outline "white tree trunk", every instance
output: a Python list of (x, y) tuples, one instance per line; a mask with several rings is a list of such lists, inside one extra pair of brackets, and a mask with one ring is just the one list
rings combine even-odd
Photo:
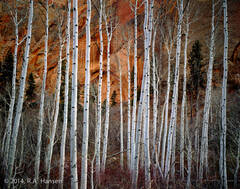
[(128, 60), (127, 62), (128, 66), (128, 127), (127, 134), (128, 132), (127, 137), (127, 161), (128, 169), (131, 170), (131, 72), (129, 56), (130, 56), (130, 39), (128, 43), (128, 48), (127, 52)]
[(220, 168), (221, 188), (227, 189), (228, 187), (227, 178), (227, 174), (226, 155), (226, 138), (227, 122), (226, 111), (227, 91), (227, 87), (228, 67), (228, 25), (227, 6), (227, 0), (223, 0), (224, 23), (224, 50), (223, 67), (224, 65), (223, 74), (222, 92), (221, 109), (221, 115), (222, 119), (220, 139), (220, 161), (219, 159)]
[(165, 102), (162, 108), (161, 119), (161, 124), (159, 128), (159, 135), (158, 139), (157, 143), (158, 141), (157, 156), (156, 158), (158, 161), (160, 152), (162, 138), (162, 134), (164, 121), (165, 110), (166, 106), (166, 102)]
[[(55, 97), (55, 111), (53, 123), (50, 133), (50, 137), (49, 139), (50, 141), (47, 147), (46, 167), (47, 173), (47, 179), (49, 179), (50, 178), (51, 162), (53, 150), (55, 137), (57, 124), (59, 112), (60, 94), (61, 85), (61, 81), (62, 63), (62, 51), (63, 43), (61, 29), (61, 24), (59, 24), (59, 46), (60, 44), (59, 50), (59, 54), (58, 69), (56, 86)], [(46, 187), (47, 189), (49, 185), (47, 183)]]
[(100, 183), (100, 173), (101, 169), (100, 164), (100, 155), (101, 137), (101, 126), (102, 118), (101, 120), (102, 108), (102, 86), (103, 68), (103, 43), (102, 24), (102, 19), (103, 5), (102, 0), (100, 0), (100, 7), (99, 24), (99, 28), (100, 44), (100, 48), (99, 67), (99, 75), (98, 94), (98, 99), (97, 114), (97, 118), (96, 137), (95, 145), (96, 157), (96, 178), (99, 185)]
[[(41, 94), (40, 107), (39, 114), (38, 127), (38, 131), (37, 146), (35, 158), (35, 178), (37, 182), (39, 178), (39, 175), (40, 157), (41, 151), (42, 135), (44, 116), (44, 108), (45, 90), (46, 86), (47, 68), (47, 64), (48, 46), (48, 21), (49, 23), (48, 16), (48, 0), (46, 0), (46, 14), (45, 33), (45, 40), (44, 59), (44, 68), (43, 77)], [(35, 188), (37, 188), (38, 184), (36, 181)]]
[[(183, 181), (184, 179), (184, 120), (185, 112), (186, 96), (186, 92), (187, 74), (187, 54), (188, 42), (189, 24), (189, 15), (187, 15), (186, 20), (186, 26), (185, 39), (184, 56), (184, 75), (183, 88), (183, 92), (181, 108), (181, 113), (180, 130), (180, 176)], [(189, 6), (188, 4), (188, 8), (187, 12), (189, 10)]]
[(60, 156), (59, 175), (59, 179), (62, 181), (60, 185), (60, 188), (63, 189), (64, 175), (65, 158), (65, 154), (66, 136), (67, 132), (68, 114), (68, 101), (69, 83), (69, 74), (70, 56), (70, 32), (71, 14), (71, 0), (68, 0), (68, 5), (67, 20), (67, 24), (66, 33), (67, 31), (66, 37), (67, 41), (66, 52), (66, 59), (65, 76), (65, 80), (64, 99), (64, 113), (63, 118), (64, 118), (63, 122), (62, 133), (61, 143), (60, 152)]
[(145, 50), (144, 55), (144, 63), (143, 76), (141, 90), (140, 98), (138, 108), (137, 121), (136, 128), (135, 149), (133, 167), (132, 187), (133, 188), (137, 188), (138, 172), (139, 153), (140, 147), (141, 127), (142, 119), (143, 105), (145, 98), (147, 90), (146, 85), (148, 78), (149, 57), (149, 51), (151, 43), (152, 26), (153, 8), (154, 0), (151, 0), (150, 10), (150, 14), (149, 15), (148, 0), (144, 1), (145, 8), (145, 12), (144, 29), (144, 38), (145, 36), (144, 42), (144, 46)]
[(161, 160), (161, 167), (162, 171), (164, 171), (165, 163), (165, 159), (166, 143), (167, 138), (168, 124), (168, 112), (169, 102), (170, 88), (171, 82), (170, 84), (171, 70), (171, 61), (172, 45), (172, 41), (170, 41), (170, 47), (167, 48), (168, 56), (168, 70), (167, 85), (167, 89), (165, 101), (166, 106), (165, 109), (165, 121), (164, 126), (163, 139), (162, 143)]
[(119, 85), (120, 89), (120, 153), (121, 151), (120, 156), (120, 164), (122, 170), (123, 168), (123, 148), (124, 150), (123, 141), (123, 112), (122, 97), (122, 75), (121, 64), (119, 61), (119, 67), (120, 83), (120, 87)]
[(107, 44), (107, 88), (106, 105), (106, 113), (105, 124), (103, 140), (103, 151), (102, 160), (102, 164), (101, 169), (102, 167), (102, 172), (105, 172), (105, 169), (107, 154), (108, 136), (109, 120), (110, 101), (110, 45), (112, 37), (112, 23), (110, 23), (110, 34), (108, 30), (108, 26), (107, 19), (105, 13), (105, 9), (104, 11), (104, 16), (106, 28), (107, 38), (108, 43)]
[[(30, 0), (29, 15), (28, 22), (28, 26), (27, 35), (26, 44), (23, 62), (22, 66), (22, 70), (20, 84), (20, 88), (19, 93), (17, 106), (15, 118), (13, 127), (11, 139), (11, 143), (9, 148), (8, 167), (8, 175), (11, 179), (13, 170), (15, 157), (16, 147), (18, 133), (19, 129), (19, 125), (21, 116), (23, 103), (24, 99), (24, 94), (26, 77), (29, 59), (29, 55), (31, 40), (32, 30), (33, 10), (33, 0)], [(10, 187), (10, 182), (9, 185)]]
[(137, 36), (137, 8), (138, 0), (135, 1), (134, 18), (134, 82), (133, 99), (132, 117), (131, 140), (131, 172), (132, 172), (134, 168), (133, 165), (134, 167), (135, 147), (136, 128), (135, 130), (136, 124), (136, 117), (137, 99)]
[[(18, 28), (19, 24), (17, 14), (17, 10), (16, 10), (13, 20), (15, 27), (15, 40), (14, 57), (13, 70), (12, 83), (12, 87), (11, 100), (9, 108), (8, 117), (6, 128), (6, 131), (4, 135), (3, 142), (3, 146), (2, 146), (4, 153), (4, 163), (7, 163), (8, 159), (9, 148), (11, 135), (12, 129), (12, 123), (14, 107), (16, 95), (16, 75), (17, 59), (17, 55), (19, 43)], [(5, 142), (5, 138), (6, 136), (6, 140)]]
[(77, 83), (78, 77), (78, 0), (74, 0), (73, 3), (73, 50), (72, 71), (72, 89), (71, 110), (71, 122), (70, 143), (70, 159), (71, 165), (71, 188), (73, 189), (77, 189), (78, 187), (78, 183), (77, 162), (77, 113), (77, 97), (78, 81)]
[(84, 102), (83, 121), (83, 129), (82, 148), (82, 153), (81, 172), (81, 189), (86, 189), (87, 187), (87, 174), (88, 154), (88, 148), (89, 128), (89, 99), (90, 79), (90, 55), (91, 35), (90, 31), (91, 15), (91, 0), (87, 0), (87, 11), (86, 30), (86, 52), (85, 71), (85, 78), (84, 97)]
[(215, 16), (215, 9), (214, 0), (212, 0), (212, 13), (211, 32), (210, 50), (209, 59), (209, 64), (207, 76), (207, 82), (204, 107), (203, 117), (203, 121), (202, 134), (201, 142), (200, 161), (199, 174), (199, 178), (201, 181), (203, 177), (203, 173), (204, 159), (208, 159), (208, 146), (207, 142), (208, 138), (208, 131), (209, 119), (209, 115), (211, 103), (211, 99), (212, 81), (212, 76), (214, 57), (214, 51), (215, 31), (215, 26), (214, 22)]
[(183, 0), (181, 0), (180, 5), (178, 12), (179, 16), (178, 24), (177, 39), (176, 58), (176, 62), (174, 80), (173, 92), (172, 103), (171, 116), (170, 120), (168, 138), (168, 143), (166, 157), (165, 170), (164, 175), (167, 179), (168, 181), (169, 176), (170, 164), (171, 160), (172, 148), (172, 143), (174, 131), (176, 126), (177, 112), (178, 94), (179, 74), (180, 53), (181, 49), (181, 26), (183, 18)]

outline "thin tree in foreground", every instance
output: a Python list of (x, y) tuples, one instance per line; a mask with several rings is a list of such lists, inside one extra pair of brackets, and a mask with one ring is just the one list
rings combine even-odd
[(227, 0), (223, 0), (224, 23), (224, 48), (223, 67), (223, 72), (222, 91), (221, 110), (221, 123), (220, 142), (220, 151), (219, 170), (220, 174), (221, 186), (219, 187), (226, 189), (228, 188), (227, 178), (227, 174), (226, 155), (226, 138), (227, 122), (226, 111), (227, 91), (227, 87), (228, 67), (228, 24), (227, 5)]
[(71, 112), (71, 121), (70, 142), (70, 154), (71, 174), (71, 188), (73, 189), (77, 189), (78, 187), (78, 183), (77, 162), (77, 93), (78, 81), (77, 83), (78, 77), (78, 0), (73, 0), (73, 50), (72, 71), (72, 87)]
[[(68, 102), (69, 80), (69, 74), (70, 56), (70, 32), (71, 14), (71, 0), (68, 0), (68, 4), (67, 21), (67, 26), (66, 31), (67, 29), (66, 36), (67, 43), (66, 50), (66, 59), (65, 78), (65, 82), (64, 101), (64, 111), (63, 120), (62, 135), (60, 153), (60, 157), (59, 174), (59, 178), (61, 181), (65, 180), (64, 179), (64, 174), (65, 156), (65, 152), (66, 136), (67, 132), (68, 114)], [(63, 182), (61, 182), (61, 183), (60, 187), (63, 189)]]
[(81, 189), (86, 189), (87, 187), (87, 174), (88, 154), (88, 148), (89, 128), (89, 100), (90, 80), (90, 57), (91, 37), (90, 29), (91, 17), (91, 0), (87, 0), (87, 11), (86, 30), (86, 57), (85, 66), (85, 78), (84, 97), (84, 101), (83, 120), (83, 129), (82, 148), (82, 154), (81, 173)]
[[(60, 16), (58, 26), (59, 47), (59, 58), (58, 62), (57, 79), (56, 83), (55, 100), (54, 98), (55, 104), (55, 109), (53, 123), (52, 127), (50, 131), (50, 141), (47, 147), (46, 165), (47, 175), (47, 179), (49, 180), (50, 178), (51, 162), (53, 150), (54, 143), (57, 125), (59, 112), (60, 96), (61, 83), (62, 67), (62, 50), (63, 46), (62, 31), (62, 24), (63, 20), (62, 16)], [(50, 183), (47, 183), (46, 188), (48, 188), (49, 184)]]
[[(21, 77), (19, 90), (19, 94), (18, 98), (17, 105), (16, 113), (14, 123), (11, 137), (11, 141), (9, 149), (8, 166), (8, 176), (11, 180), (12, 176), (15, 158), (15, 154), (16, 150), (17, 139), (19, 128), (22, 110), (24, 98), (25, 84), (27, 71), (29, 59), (29, 54), (31, 41), (32, 31), (33, 10), (33, 0), (30, 0), (29, 7), (28, 27), (27, 31), (27, 35), (25, 51), (23, 60)], [(8, 184), (10, 187), (11, 182), (9, 182)]]
[(130, 48), (131, 44), (129, 39), (128, 43), (127, 52), (127, 59), (128, 75), (128, 121), (127, 138), (127, 164), (130, 171), (131, 169), (131, 72), (129, 56), (130, 56)]
[(214, 0), (212, 0), (212, 13), (211, 32), (210, 49), (209, 60), (209, 64), (207, 76), (207, 83), (206, 90), (204, 107), (203, 118), (202, 136), (201, 143), (200, 159), (199, 174), (199, 179), (202, 180), (203, 176), (203, 170), (204, 160), (207, 160), (208, 156), (208, 143), (207, 145), (208, 137), (208, 131), (209, 119), (209, 115), (211, 103), (212, 83), (212, 76), (214, 57), (214, 51), (215, 31), (215, 26), (214, 22), (215, 18), (215, 9)]
[[(48, 21), (49, 23), (48, 14), (49, 7), (48, 4), (48, 0), (46, 0), (46, 14), (45, 33), (45, 39), (44, 58), (44, 66), (43, 77), (41, 93), (40, 108), (39, 112), (38, 131), (37, 146), (35, 158), (35, 178), (37, 182), (39, 178), (40, 155), (41, 153), (42, 135), (43, 128), (44, 114), (44, 109), (45, 91), (46, 85), (47, 69), (47, 65), (48, 47)], [(35, 188), (37, 188), (38, 184), (36, 181)]]
[(97, 183), (100, 184), (100, 173), (101, 169), (100, 164), (100, 154), (101, 148), (100, 150), (101, 144), (101, 136), (102, 128), (101, 130), (102, 118), (102, 86), (103, 68), (103, 41), (102, 24), (103, 4), (102, 0), (99, 0), (100, 4), (100, 8), (99, 23), (99, 28), (100, 44), (100, 48), (99, 67), (99, 76), (98, 93), (97, 112), (97, 117), (96, 136), (95, 144), (96, 162), (96, 175)]

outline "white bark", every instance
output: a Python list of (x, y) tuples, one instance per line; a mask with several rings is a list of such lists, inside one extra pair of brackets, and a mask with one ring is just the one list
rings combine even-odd
[(69, 83), (69, 74), (70, 56), (70, 32), (71, 14), (71, 0), (68, 0), (68, 5), (67, 20), (66, 37), (67, 41), (66, 52), (66, 59), (65, 76), (65, 80), (64, 99), (64, 110), (63, 121), (62, 134), (60, 152), (60, 156), (59, 175), (59, 179), (62, 181), (59, 187), (63, 189), (64, 173), (65, 159), (65, 154), (66, 136), (67, 132), (68, 114), (68, 101)]
[(106, 28), (107, 38), (107, 74), (107, 88), (106, 105), (106, 113), (105, 124), (103, 140), (103, 151), (102, 160), (102, 164), (101, 169), (102, 167), (102, 172), (105, 172), (105, 168), (107, 155), (108, 135), (109, 122), (109, 118), (110, 100), (110, 45), (112, 37), (112, 23), (110, 23), (110, 33), (108, 30), (108, 26), (107, 19), (105, 13), (105, 9), (104, 12), (104, 16)]
[(128, 60), (127, 62), (128, 66), (128, 127), (127, 134), (128, 132), (127, 137), (127, 161), (128, 169), (131, 170), (131, 72), (129, 56), (130, 56), (130, 39), (128, 43), (128, 48), (127, 52)]
[[(62, 63), (62, 53), (63, 43), (61, 29), (61, 24), (59, 23), (59, 44), (60, 45), (59, 50), (59, 54), (58, 69), (56, 86), (55, 97), (55, 111), (53, 123), (50, 133), (50, 137), (49, 139), (50, 141), (47, 147), (46, 167), (47, 173), (47, 177), (48, 181), (50, 177), (51, 163), (52, 156), (53, 150), (55, 137), (57, 124), (59, 112), (60, 96), (61, 81)], [(46, 187), (47, 189), (49, 185), (47, 183)]]
[[(41, 151), (42, 135), (44, 116), (44, 109), (45, 91), (46, 86), (47, 68), (47, 64), (48, 46), (48, 21), (49, 23), (48, 16), (48, 0), (46, 0), (46, 14), (45, 33), (45, 39), (44, 58), (44, 66), (43, 77), (41, 93), (40, 108), (39, 112), (38, 129), (37, 147), (36, 151), (35, 160), (35, 178), (37, 182), (39, 178), (39, 175), (40, 157)], [(36, 181), (35, 188), (37, 188), (38, 184)]]
[(26, 77), (29, 59), (29, 55), (31, 40), (32, 29), (33, 11), (33, 0), (30, 0), (29, 15), (28, 22), (28, 26), (27, 35), (26, 44), (23, 62), (22, 66), (22, 70), (20, 82), (20, 88), (19, 93), (17, 106), (15, 118), (13, 127), (11, 139), (11, 143), (9, 148), (8, 167), (8, 175), (10, 179), (12, 176), (13, 169), (15, 158), (16, 147), (17, 139), (19, 128), (20, 121), (22, 110), (23, 103), (24, 99), (24, 94)]
[(90, 55), (91, 35), (90, 31), (91, 15), (91, 0), (87, 0), (87, 11), (86, 30), (86, 52), (85, 71), (85, 78), (84, 97), (84, 102), (83, 121), (83, 129), (82, 148), (82, 153), (81, 172), (81, 189), (86, 189), (87, 187), (87, 174), (88, 154), (88, 148), (89, 128), (89, 99), (90, 79)]
[[(12, 83), (11, 100), (9, 108), (8, 117), (6, 128), (6, 131), (4, 135), (3, 142), (3, 146), (2, 146), (4, 153), (4, 163), (7, 163), (8, 159), (9, 148), (11, 135), (12, 129), (12, 123), (14, 107), (16, 95), (16, 75), (17, 59), (17, 55), (19, 43), (18, 29), (19, 23), (18, 21), (17, 10), (15, 10), (15, 15), (13, 16), (13, 20), (15, 27), (15, 42), (14, 55), (13, 70)], [(5, 142), (5, 138), (6, 136), (6, 140)]]
[(96, 157), (96, 176), (98, 184), (100, 183), (100, 173), (101, 169), (100, 164), (100, 155), (101, 137), (101, 126), (102, 118), (101, 120), (102, 108), (102, 86), (103, 68), (103, 43), (102, 24), (102, 19), (103, 5), (102, 0), (100, 0), (100, 7), (99, 24), (99, 28), (100, 44), (100, 48), (99, 67), (99, 75), (98, 94), (98, 99), (97, 114), (97, 118), (96, 137), (95, 145)]
[[(123, 152), (123, 147), (124, 149), (123, 142), (123, 112), (122, 97), (122, 73), (121, 64), (119, 61), (119, 65), (120, 81), (120, 87), (119, 85), (120, 89), (120, 152)], [(123, 153), (120, 153), (120, 164), (122, 170), (123, 168)]]
[[(187, 74), (187, 54), (188, 42), (189, 24), (189, 15), (187, 15), (186, 18), (186, 26), (185, 39), (184, 56), (184, 71), (183, 69), (184, 75), (183, 88), (183, 92), (181, 108), (181, 113), (180, 130), (180, 176), (183, 181), (184, 179), (184, 120), (185, 112), (186, 96), (186, 92)], [(188, 4), (188, 8), (187, 12), (189, 10), (189, 6)]]
[(215, 9), (214, 0), (212, 0), (212, 13), (211, 32), (210, 50), (209, 59), (209, 64), (207, 76), (207, 82), (204, 107), (203, 118), (202, 138), (201, 141), (200, 161), (199, 174), (199, 179), (202, 180), (203, 176), (204, 159), (207, 159), (208, 157), (208, 146), (207, 142), (208, 138), (208, 131), (209, 119), (209, 115), (211, 103), (211, 98), (212, 82), (213, 60), (214, 62), (214, 50), (215, 30), (215, 26), (214, 22), (215, 16)]
[[(135, 149), (133, 167), (133, 169), (132, 188), (137, 188), (138, 172), (139, 153), (140, 147), (141, 128), (142, 118), (143, 104), (144, 102), (147, 90), (146, 85), (148, 78), (149, 57), (149, 47), (151, 44), (152, 24), (153, 8), (154, 0), (151, 0), (150, 7), (150, 13), (149, 15), (148, 0), (144, 0), (145, 10), (144, 29), (144, 38), (145, 36), (144, 42), (144, 46), (145, 50), (144, 55), (144, 63), (143, 76), (141, 90), (140, 98), (138, 108), (137, 121), (136, 128)], [(147, 129), (149, 129), (148, 126)]]
[(166, 106), (166, 102), (165, 102), (162, 108), (161, 119), (161, 124), (159, 128), (159, 134), (158, 141), (157, 156), (156, 158), (158, 161), (160, 152), (162, 138), (162, 134), (164, 121), (164, 115)]
[(78, 183), (77, 162), (77, 113), (77, 97), (78, 81), (77, 83), (78, 77), (78, 0), (74, 0), (73, 3), (73, 50), (72, 71), (72, 89), (71, 110), (71, 122), (70, 143), (70, 159), (71, 165), (71, 188), (73, 189), (77, 189), (78, 187)]
[(174, 79), (173, 94), (172, 101), (172, 105), (170, 122), (169, 126), (168, 143), (166, 157), (165, 170), (164, 175), (167, 179), (168, 181), (169, 176), (170, 164), (171, 160), (172, 148), (173, 136), (176, 125), (177, 112), (178, 94), (179, 75), (179, 66), (180, 60), (181, 42), (181, 27), (183, 16), (183, 0), (181, 0), (180, 5), (178, 12), (179, 16), (178, 24), (177, 39), (176, 58), (176, 62)]
[(132, 117), (131, 140), (131, 171), (133, 171), (134, 167), (135, 148), (135, 144), (136, 128), (135, 130), (136, 124), (136, 117), (137, 99), (137, 36), (137, 8), (138, 0), (135, 1), (134, 16), (134, 82), (133, 99)]
[(171, 61), (172, 45), (172, 41), (171, 39), (169, 47), (167, 48), (168, 56), (168, 70), (167, 85), (167, 89), (165, 101), (166, 106), (165, 109), (165, 118), (164, 129), (162, 145), (161, 158), (161, 167), (162, 171), (164, 171), (165, 163), (165, 159), (166, 143), (167, 138), (168, 124), (168, 112), (169, 102), (170, 88), (171, 82), (170, 84), (171, 70)]
[(227, 5), (227, 0), (223, 0), (224, 23), (224, 46), (223, 69), (223, 74), (222, 91), (221, 110), (221, 114), (222, 120), (221, 118), (222, 123), (221, 125), (220, 144), (220, 158), (219, 162), (221, 183), (221, 188), (227, 189), (228, 187), (227, 178), (227, 174), (226, 155), (226, 140), (227, 120), (226, 109), (227, 91), (227, 87), (228, 67), (228, 24)]

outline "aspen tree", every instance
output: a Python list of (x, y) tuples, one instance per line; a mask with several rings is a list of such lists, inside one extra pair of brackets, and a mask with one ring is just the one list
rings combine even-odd
[(78, 0), (73, 0), (73, 49), (72, 70), (72, 87), (71, 112), (71, 121), (70, 142), (70, 153), (71, 173), (71, 188), (73, 189), (77, 189), (78, 187), (78, 183), (77, 162), (77, 93), (78, 81), (77, 83), (78, 75)]
[(214, 51), (215, 31), (215, 26), (214, 22), (215, 18), (215, 9), (214, 0), (212, 0), (212, 12), (211, 31), (210, 49), (209, 60), (209, 64), (207, 76), (207, 83), (206, 90), (204, 107), (203, 118), (202, 136), (201, 143), (200, 159), (199, 174), (199, 179), (201, 180), (203, 177), (203, 169), (204, 159), (206, 159), (207, 161), (208, 155), (208, 143), (207, 145), (208, 137), (208, 130), (209, 120), (209, 116), (211, 101), (212, 81), (213, 62), (214, 60)]
[(20, 24), (21, 24), (22, 20), (18, 21), (18, 17), (17, 8), (15, 10), (14, 16), (12, 12), (11, 11), (12, 16), (12, 20), (13, 20), (15, 28), (15, 41), (14, 56), (13, 69), (12, 84), (11, 95), (11, 99), (9, 107), (7, 123), (6, 127), (6, 131), (4, 134), (2, 148), (4, 152), (4, 163), (7, 163), (8, 159), (9, 149), (11, 135), (12, 129), (12, 125), (13, 117), (14, 107), (16, 96), (16, 79), (17, 63), (17, 59), (18, 47), (25, 39), (25, 37), (23, 38), (21, 42), (19, 42), (19, 33), (18, 29)]
[(99, 28), (100, 44), (100, 48), (99, 67), (99, 76), (98, 93), (98, 97), (97, 114), (97, 118), (96, 137), (95, 145), (96, 157), (96, 176), (98, 184), (100, 183), (100, 173), (101, 169), (100, 164), (100, 155), (101, 137), (101, 127), (102, 121), (101, 117), (102, 111), (102, 86), (103, 68), (103, 39), (102, 28), (103, 4), (102, 0), (99, 0), (100, 4), (100, 8), (99, 23)]
[(69, 97), (68, 99), (69, 87), (69, 74), (70, 56), (70, 32), (71, 14), (71, 0), (68, 0), (67, 10), (67, 17), (66, 36), (67, 43), (66, 50), (66, 61), (65, 76), (65, 80), (64, 99), (64, 113), (63, 117), (62, 136), (61, 141), (60, 156), (59, 175), (59, 179), (62, 181), (60, 185), (61, 188), (63, 189), (64, 174), (65, 158), (65, 152), (66, 136), (67, 132), (68, 114), (68, 103)]
[(130, 151), (131, 147), (131, 75), (130, 70), (131, 72), (130, 63), (129, 57), (130, 55), (130, 46), (131, 44), (129, 39), (128, 43), (127, 52), (127, 59), (128, 75), (128, 127), (127, 134), (128, 132), (127, 137), (127, 164), (130, 171), (132, 169), (130, 169), (131, 167), (131, 149)]
[(87, 12), (86, 31), (86, 52), (85, 71), (85, 79), (84, 96), (84, 100), (83, 129), (82, 148), (82, 155), (81, 174), (81, 189), (86, 189), (87, 187), (87, 174), (88, 154), (88, 148), (89, 128), (89, 99), (90, 79), (90, 57), (91, 37), (90, 29), (91, 17), (91, 0), (87, 0)]
[(236, 162), (236, 166), (234, 174), (234, 188), (237, 188), (238, 176), (239, 169), (239, 165), (240, 151), (240, 133), (239, 131), (237, 142), (237, 153)]
[(135, 145), (136, 129), (136, 118), (137, 100), (137, 36), (138, 38), (137, 27), (138, 23), (137, 22), (137, 12), (138, 0), (135, 0), (134, 15), (134, 82), (133, 99), (132, 117), (131, 140), (131, 171), (133, 171), (134, 167), (133, 168), (134, 164), (135, 150)]
[(36, 189), (38, 185), (39, 175), (40, 157), (41, 152), (42, 136), (43, 125), (44, 117), (44, 109), (45, 91), (46, 85), (47, 69), (47, 65), (48, 47), (48, 21), (49, 23), (48, 14), (49, 7), (48, 4), (48, 0), (46, 0), (46, 14), (45, 33), (45, 39), (44, 58), (44, 67), (42, 84), (41, 95), (40, 105), (38, 127), (38, 131), (37, 146), (35, 158), (35, 176), (36, 182), (35, 187)]
[(184, 66), (183, 70), (184, 74), (183, 88), (183, 92), (181, 108), (181, 113), (180, 130), (180, 175), (183, 181), (184, 179), (184, 119), (185, 115), (186, 97), (186, 92), (187, 74), (187, 54), (188, 42), (189, 24), (189, 3), (187, 6), (186, 24), (185, 40), (184, 55)]
[[(30, 0), (29, 3), (29, 11), (28, 24), (27, 35), (26, 44), (23, 62), (22, 67), (21, 77), (20, 82), (19, 93), (15, 118), (12, 133), (11, 138), (11, 142), (9, 147), (8, 166), (8, 176), (10, 180), (12, 177), (13, 170), (15, 158), (16, 146), (18, 133), (19, 129), (20, 121), (22, 110), (24, 98), (24, 94), (26, 77), (29, 59), (29, 54), (31, 41), (32, 31), (33, 10), (33, 0)], [(8, 186), (9, 188), (11, 183), (9, 181)]]
[(178, 14), (179, 18), (178, 22), (177, 39), (176, 57), (176, 61), (174, 79), (173, 93), (172, 104), (171, 115), (169, 127), (168, 140), (167, 151), (166, 155), (165, 170), (164, 175), (168, 182), (169, 177), (170, 163), (172, 151), (173, 138), (176, 127), (177, 106), (178, 98), (178, 94), (179, 74), (179, 65), (180, 61), (181, 41), (181, 26), (183, 18), (183, 0), (181, 0), (178, 8)]
[[(103, 149), (102, 160), (102, 164), (101, 169), (102, 167), (102, 172), (105, 172), (105, 168), (107, 155), (108, 135), (109, 125), (109, 119), (110, 101), (110, 47), (112, 36), (113, 29), (112, 26), (112, 22), (110, 19), (110, 26), (109, 25), (108, 27), (108, 23), (105, 11), (105, 6), (104, 8), (104, 15), (105, 25), (107, 36), (107, 88), (106, 105), (106, 113), (105, 124), (103, 140)], [(109, 32), (109, 27), (110, 27), (110, 31)]]
[(224, 23), (224, 48), (223, 67), (223, 72), (222, 91), (221, 110), (221, 124), (220, 143), (220, 153), (219, 168), (221, 184), (220, 188), (228, 189), (227, 177), (227, 173), (226, 156), (226, 138), (227, 122), (226, 111), (227, 91), (227, 87), (228, 67), (228, 23), (227, 4), (227, 0), (223, 0)]
[[(145, 50), (144, 55), (144, 61), (143, 76), (141, 90), (140, 98), (138, 108), (137, 121), (136, 128), (135, 149), (133, 167), (132, 187), (137, 189), (138, 171), (139, 154), (140, 148), (141, 126), (142, 122), (142, 116), (144, 105), (147, 90), (146, 85), (148, 78), (149, 57), (149, 47), (151, 44), (152, 23), (152, 21), (154, 0), (151, 0), (150, 5), (150, 10), (149, 12), (148, 0), (144, 0), (145, 9), (144, 30), (144, 46)], [(147, 126), (146, 128), (146, 133), (149, 128)], [(149, 163), (148, 159), (147, 161), (146, 159), (147, 164)], [(145, 143), (147, 145), (146, 140)], [(147, 147), (146, 145), (146, 149), (147, 151)]]
[[(63, 20), (60, 15), (60, 20), (58, 24), (58, 28), (59, 46), (59, 55), (58, 66), (57, 75), (56, 88), (54, 102), (55, 100), (55, 109), (53, 123), (50, 133), (50, 137), (49, 139), (50, 141), (47, 147), (46, 165), (47, 177), (48, 181), (50, 177), (51, 163), (52, 156), (53, 150), (55, 137), (57, 124), (59, 112), (60, 94), (61, 85), (62, 61), (62, 52), (63, 44), (62, 33), (61, 29)], [(47, 182), (46, 188), (50, 187), (49, 186), (49, 184)]]

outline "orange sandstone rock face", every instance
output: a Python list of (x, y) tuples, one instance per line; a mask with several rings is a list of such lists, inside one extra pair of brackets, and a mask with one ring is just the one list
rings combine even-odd
[[(127, 101), (127, 63), (126, 38), (124, 41), (123, 37), (129, 35), (129, 38), (133, 39), (132, 32), (128, 34), (127, 24), (134, 15), (131, 10), (127, 1), (123, 0), (111, 0), (107, 6), (112, 6), (112, 15), (117, 18), (113, 23), (114, 30), (113, 37), (111, 44), (111, 92), (110, 97), (115, 90), (117, 94), (116, 101), (119, 102), (119, 70), (115, 57), (118, 56), (122, 68), (123, 100)], [(48, 46), (49, 50), (48, 55), (48, 60), (47, 89), (50, 93), (54, 92), (56, 83), (58, 58), (59, 52), (59, 42), (57, 30), (58, 20), (58, 10), (64, 16), (64, 23), (62, 29), (64, 38), (66, 34), (66, 17), (67, 11), (65, 7), (67, 1), (63, 0), (53, 2), (49, 1), (49, 37)], [(39, 91), (40, 91), (44, 65), (44, 53), (45, 17), (44, 0), (43, 3), (35, 3), (34, 10), (34, 16), (30, 55), (28, 74), (33, 73)], [(5, 3), (0, 3), (1, 12), (0, 23), (0, 62), (10, 49), (13, 52), (15, 40), (15, 32), (14, 25), (11, 19), (10, 13)], [(99, 67), (99, 41), (98, 20), (99, 16), (94, 5), (92, 11), (91, 34), (91, 80), (97, 88), (98, 83)], [(85, 32), (86, 10), (86, 4), (81, 4), (79, 1), (79, 42), (78, 65), (79, 69), (78, 78), (81, 92), (84, 85), (85, 77), (85, 49), (86, 43)], [(106, 98), (106, 65), (107, 39), (104, 21), (103, 23), (104, 53), (103, 78), (103, 92), (102, 99)], [(20, 74), (25, 44), (25, 43), (22, 43), (18, 52), (18, 77)], [(19, 28), (19, 38), (22, 39), (26, 32), (27, 28), (27, 19), (25, 19), (23, 23)], [(20, 17), (29, 11), (27, 11), (28, 4), (18, 6)], [(139, 85), (141, 80), (142, 66), (141, 59), (138, 62), (138, 71)], [(133, 50), (130, 55), (131, 65), (131, 72), (133, 69)], [(63, 59), (65, 56), (65, 48), (64, 46)], [(9, 7), (12, 4), (7, 3)], [(72, 49), (72, 40), (71, 42), (71, 51)], [(70, 66), (70, 73), (71, 71), (71, 64)]]

